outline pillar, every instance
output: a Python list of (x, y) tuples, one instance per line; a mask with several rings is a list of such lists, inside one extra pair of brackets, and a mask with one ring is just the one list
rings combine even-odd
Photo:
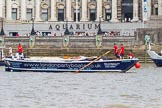
[(112, 17), (110, 21), (111, 22), (119, 22), (117, 18), (117, 0), (112, 0), (112, 7), (113, 5), (112, 10)]
[(133, 0), (133, 17), (132, 21), (138, 21), (139, 20), (138, 15), (138, 0)]
[(66, 0), (66, 17), (68, 21), (72, 21), (72, 13), (71, 10), (72, 12), (71, 7), (71, 3), (72, 5), (71, 0)]
[(81, 12), (82, 16), (81, 21), (88, 21), (87, 14), (87, 7), (88, 9), (87, 5), (88, 7), (87, 0), (82, 0), (82, 14)]
[(158, 0), (158, 15), (162, 15), (162, 0)]
[(99, 17), (101, 16), (101, 20), (103, 20), (102, 17), (102, 0), (97, 0), (97, 16), (96, 21), (99, 21)]
[(4, 17), (3, 14), (3, 0), (0, 2), (0, 17)]
[(56, 0), (51, 0), (51, 16), (50, 21), (57, 21), (56, 14)]
[(35, 21), (40, 21), (41, 20), (40, 15), (40, 0), (36, 0), (35, 7), (36, 7), (35, 10), (35, 14), (34, 12), (35, 16)]
[(26, 20), (26, 1), (25, 0), (21, 0), (21, 20)]
[(147, 0), (147, 12), (148, 20), (151, 16), (151, 0)]
[(12, 19), (11, 16), (11, 0), (7, 0), (6, 7), (7, 7), (6, 12), (7, 10), (6, 14), (6, 18), (7, 20), (11, 20)]

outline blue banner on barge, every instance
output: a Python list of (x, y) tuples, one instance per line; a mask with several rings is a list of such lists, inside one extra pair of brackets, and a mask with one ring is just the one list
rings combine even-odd
[[(42, 72), (74, 72), (78, 70), (92, 61), (73, 61), (45, 61), (39, 60), (41, 61), (33, 60), (18, 60), (6, 59), (5, 62), (5, 67), (6, 71), (25, 71)], [(127, 71), (135, 65), (138, 61), (138, 59), (124, 59), (122, 60), (102, 60), (96, 61), (82, 70), (79, 71), (81, 72), (125, 72)]]

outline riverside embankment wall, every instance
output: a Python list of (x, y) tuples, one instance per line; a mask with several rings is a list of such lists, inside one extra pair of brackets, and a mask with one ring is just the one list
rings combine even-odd
[(122, 43), (124, 44), (126, 51), (127, 55), (128, 51), (132, 50), (138, 58), (148, 58), (148, 55), (146, 54), (145, 35), (150, 35), (151, 39), (151, 41), (153, 44), (152, 48), (155, 50), (160, 52), (162, 48), (161, 46), (162, 42), (162, 29), (137, 29), (135, 33), (135, 36), (52, 36), (44, 37), (40, 36), (40, 37), (33, 36), (25, 37), (27, 36), (14, 37), (6, 36), (0, 37), (0, 46), (5, 46), (5, 54), (9, 53), (8, 52), (8, 47), (12, 47), (14, 54), (17, 50), (17, 46), (20, 42), (21, 43), (24, 49), (24, 53), (29, 56), (54, 56), (75, 55), (98, 56), (109, 50), (112, 51), (107, 55), (109, 56), (113, 56), (113, 45), (115, 42), (118, 46)]

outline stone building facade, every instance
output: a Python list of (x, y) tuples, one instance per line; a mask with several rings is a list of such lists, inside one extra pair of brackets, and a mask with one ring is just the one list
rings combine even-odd
[[(0, 17), (1, 17), (5, 18), (7, 22), (15, 22), (15, 21), (19, 22), (28, 21), (32, 19), (32, 17), (34, 17), (36, 22), (40, 22), (53, 21), (51, 22), (64, 21), (66, 20), (71, 21), (98, 21), (101, 16), (101, 20), (105, 21), (116, 22), (120, 22), (127, 21), (130, 19), (131, 21), (135, 21), (142, 20), (143, 14), (144, 11), (141, 10), (146, 7), (147, 15), (148, 20), (151, 15), (162, 15), (162, 0), (1, 0), (0, 5)], [(145, 5), (144, 7), (144, 2), (146, 2), (146, 6)]]
[[(83, 23), (96, 22), (101, 21), (106, 24), (113, 23), (135, 22), (135, 23), (139, 22), (148, 21), (152, 15), (158, 16), (162, 16), (162, 0), (1, 0), (0, 5), (0, 18), (3, 18), (5, 22), (6, 28), (5, 28), (7, 32), (11, 31), (15, 31), (14, 30), (10, 30), (10, 26), (6, 24), (8, 24), (12, 25), (13, 24), (24, 24), (25, 29), (29, 29), (28, 24), (32, 23), (32, 19), (34, 19), (34, 22), (37, 23), (41, 24), (58, 23), (70, 22)], [(17, 30), (18, 29), (22, 28), (22, 26), (18, 26)]]

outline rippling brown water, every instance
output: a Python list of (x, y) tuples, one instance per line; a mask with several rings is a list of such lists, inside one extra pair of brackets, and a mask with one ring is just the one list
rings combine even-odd
[(24, 72), (20, 73), (8, 72), (4, 72), (4, 67), (0, 67), (0, 108), (162, 108), (162, 68), (158, 68), (153, 64), (142, 64), (142, 68), (138, 69), (133, 68), (126, 73), (81, 73), (77, 74), (69, 73), (44, 73)]

